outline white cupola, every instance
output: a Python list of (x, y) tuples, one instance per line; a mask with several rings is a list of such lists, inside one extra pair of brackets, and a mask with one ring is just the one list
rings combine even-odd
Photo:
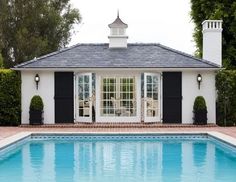
[(120, 18), (119, 16), (119, 12), (118, 11), (116, 20), (112, 23), (107, 26), (110, 28), (110, 35), (108, 36), (109, 40), (109, 48), (127, 48), (127, 42), (128, 36), (126, 34), (126, 30), (128, 26), (128, 25), (123, 22)]
[(222, 66), (222, 29), (222, 20), (206, 20), (202, 22), (203, 43), (203, 59), (210, 61), (220, 66)]

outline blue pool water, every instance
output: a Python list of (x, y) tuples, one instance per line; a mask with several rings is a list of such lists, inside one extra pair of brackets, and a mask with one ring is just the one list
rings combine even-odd
[(102, 136), (82, 137), (74, 138), (68, 137), (34, 137), (28, 140), (21, 145), (13, 148), (9, 151), (0, 153), (0, 182), (201, 182), (236, 182), (236, 149), (206, 136), (169, 137), (145, 137), (141, 136), (125, 137), (116, 136), (110, 137)]

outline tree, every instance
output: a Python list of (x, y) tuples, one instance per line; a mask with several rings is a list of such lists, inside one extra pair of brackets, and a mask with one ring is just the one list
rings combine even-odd
[(0, 0), (0, 48), (3, 58), (5, 67), (11, 67), (15, 65), (34, 58), (57, 50), (64, 47), (69, 43), (72, 33), (73, 25), (80, 23), (81, 17), (78, 9), (72, 8), (68, 0)]
[(234, 0), (191, 0), (191, 16), (194, 23), (195, 23), (194, 38), (197, 48), (196, 55), (200, 57), (202, 56), (202, 26), (201, 24), (204, 20), (209, 19), (222, 19), (223, 21), (223, 33), (222, 37), (223, 41), (222, 50), (223, 56), (222, 54), (223, 60), (223, 66), (227, 68), (236, 68), (236, 12), (236, 1)]

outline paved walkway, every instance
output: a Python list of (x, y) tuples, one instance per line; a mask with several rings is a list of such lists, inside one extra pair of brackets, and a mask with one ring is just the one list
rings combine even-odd
[(58, 131), (63, 132), (61, 131), (70, 132), (146, 132), (175, 131), (217, 131), (226, 134), (235, 138), (236, 138), (236, 127), (200, 127), (194, 128), (190, 127), (186, 127), (162, 128), (158, 127), (152, 128), (34, 128), (14, 127), (0, 127), (0, 140), (7, 137), (11, 136), (20, 132), (29, 131)]

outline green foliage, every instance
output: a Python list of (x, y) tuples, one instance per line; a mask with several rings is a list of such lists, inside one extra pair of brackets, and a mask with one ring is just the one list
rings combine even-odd
[(20, 106), (21, 108), (20, 99), (20, 76), (17, 72), (6, 69), (0, 69), (0, 125), (5, 126), (14, 125), (18, 125), (20, 122), (21, 111)]
[(235, 125), (236, 123), (236, 70), (222, 70), (218, 72), (216, 76), (216, 87), (218, 96), (217, 100), (217, 104), (218, 116), (217, 123), (220, 125)]
[(0, 50), (4, 59), (4, 63), (5, 67), (10, 67), (23, 62), (57, 50), (64, 47), (69, 43), (72, 32), (73, 25), (79, 23), (81, 19), (79, 11), (71, 7), (70, 0), (0, 0)]
[(30, 105), (30, 110), (35, 111), (43, 111), (44, 104), (43, 103), (42, 98), (38, 95), (36, 95), (32, 97)]
[(202, 24), (201, 24), (204, 20), (211, 19), (222, 19), (223, 21), (223, 37), (222, 35), (223, 41), (222, 49), (223, 57), (223, 63), (224, 67), (229, 68), (235, 68), (236, 66), (236, 12), (236, 1), (224, 0), (191, 0), (191, 16), (193, 21), (195, 25), (194, 35), (194, 39), (196, 43), (197, 48), (196, 55), (200, 57), (202, 56)]
[(1, 53), (0, 54), (0, 69), (4, 68), (3, 61), (3, 59)]
[(204, 97), (202, 96), (197, 96), (195, 99), (193, 108), (194, 112), (203, 110), (207, 110), (207, 109)]

